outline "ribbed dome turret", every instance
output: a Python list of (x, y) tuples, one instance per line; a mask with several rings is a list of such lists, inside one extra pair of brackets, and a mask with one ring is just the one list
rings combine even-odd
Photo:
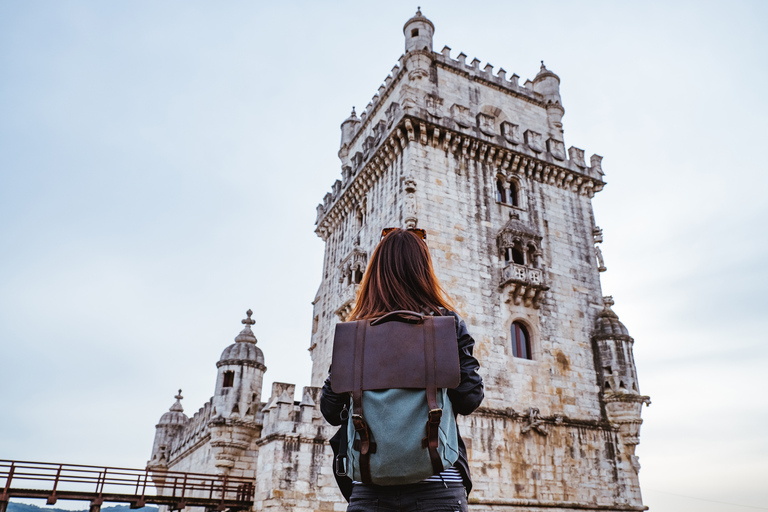
[(534, 82), (537, 82), (544, 79), (544, 78), (551, 77), (555, 78), (559, 83), (560, 81), (559, 76), (550, 70), (546, 68), (546, 67), (543, 61), (541, 61), (541, 65), (539, 73), (534, 77)]
[(620, 322), (618, 316), (611, 308), (615, 303), (610, 295), (603, 298), (604, 308), (598, 315), (595, 322), (595, 338), (606, 338), (629, 337), (628, 329)]
[(247, 319), (241, 320), (245, 326), (241, 332), (235, 337), (235, 343), (229, 346), (223, 351), (217, 366), (219, 367), (225, 364), (231, 364), (248, 363), (264, 365), (264, 356), (262, 351), (256, 346), (257, 340), (250, 326), (256, 323), (251, 317), (254, 312), (247, 310)]
[(413, 24), (415, 22), (421, 22), (429, 25), (434, 32), (434, 24), (427, 18), (422, 14), (419, 7), (416, 12), (414, 16), (409, 19), (404, 25), (403, 29), (404, 33), (405, 33), (409, 25)]
[(163, 414), (158, 422), (157, 426), (184, 426), (190, 420), (183, 412), (183, 408), (180, 401), (183, 397), (180, 388), (178, 395), (175, 396), (176, 402), (170, 407), (169, 411)]

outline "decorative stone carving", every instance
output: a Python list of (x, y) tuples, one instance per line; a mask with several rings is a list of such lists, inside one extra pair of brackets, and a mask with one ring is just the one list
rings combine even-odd
[(415, 180), (411, 177), (404, 179), (403, 186), (406, 193), (405, 201), (404, 224), (407, 229), (411, 229), (417, 227), (418, 222), (417, 211), (417, 205), (415, 193), (417, 185)]
[(594, 249), (598, 267), (598, 272), (605, 272), (607, 268), (604, 263), (603, 255), (600, 248), (598, 244), (603, 243), (603, 238), (602, 229), (596, 226), (593, 230)]
[(539, 153), (543, 151), (541, 139), (541, 134), (537, 132), (531, 130), (527, 130), (524, 132), (525, 142), (532, 151)]
[(479, 113), (476, 117), (478, 129), (484, 134), (490, 136), (495, 136), (496, 134), (495, 126), (496, 118), (488, 114), (483, 113)]
[(442, 117), (442, 113), (443, 99), (435, 95), (426, 95), (426, 109), (428, 114), (438, 119)]
[(539, 412), (540, 412), (538, 408), (530, 408), (526, 416), (527, 418), (527, 424), (521, 428), (521, 433), (525, 434), (533, 430), (539, 434), (543, 436), (548, 436), (549, 432), (546, 425), (544, 421), (539, 418)]
[(386, 109), (385, 113), (387, 120), (387, 128), (391, 129), (395, 120), (399, 118), (401, 114), (400, 104), (396, 102), (392, 102)]
[(552, 155), (555, 159), (560, 160), (565, 160), (566, 157), (565, 152), (564, 143), (561, 141), (550, 137), (547, 141), (547, 149)]
[(584, 150), (571, 146), (568, 150), (569, 158), (573, 163), (579, 167), (583, 168), (587, 167), (584, 158)]
[(501, 123), (501, 128), (502, 134), (505, 140), (509, 143), (515, 145), (519, 145), (522, 141), (519, 126), (506, 121)]
[(451, 106), (450, 112), (451, 116), (455, 123), (461, 128), (466, 129), (472, 126), (472, 120), (469, 108), (459, 104), (455, 104)]

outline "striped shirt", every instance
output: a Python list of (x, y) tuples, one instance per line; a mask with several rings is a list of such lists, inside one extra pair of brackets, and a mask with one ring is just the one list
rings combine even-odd
[[(461, 474), (458, 469), (452, 466), (440, 473), (429, 477), (417, 483), (431, 483), (435, 482), (442, 483), (463, 483), (463, 480)], [(354, 484), (361, 484), (362, 482), (357, 481), (353, 481)]]

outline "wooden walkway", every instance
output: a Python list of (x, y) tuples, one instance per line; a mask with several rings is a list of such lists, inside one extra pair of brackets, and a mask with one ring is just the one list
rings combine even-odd
[(102, 503), (127, 503), (132, 508), (140, 508), (148, 504), (165, 505), (171, 510), (180, 510), (186, 507), (203, 507), (209, 511), (241, 511), (252, 509), (254, 497), (254, 483), (252, 479), (205, 474), (69, 464), (0, 460), (0, 495), (0, 512), (6, 512), (10, 498), (43, 498), (49, 506), (60, 500), (90, 501), (90, 512), (99, 512)]

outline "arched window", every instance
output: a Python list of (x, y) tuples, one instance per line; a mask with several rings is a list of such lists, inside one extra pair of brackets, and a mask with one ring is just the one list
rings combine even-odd
[(523, 324), (519, 322), (514, 322), (511, 327), (511, 339), (514, 358), (517, 357), (527, 359), (532, 359), (530, 345), (530, 338), (527, 330)]
[(497, 178), (496, 185), (496, 199), (498, 202), (505, 203), (507, 202), (507, 193), (502, 178)]
[(509, 188), (509, 204), (518, 208), (519, 204), (519, 189), (517, 183), (511, 180)]
[(522, 265), (526, 264), (525, 263), (523, 252), (518, 246), (515, 246), (511, 248), (512, 261), (517, 264)]
[(358, 268), (354, 270), (353, 275), (353, 280), (354, 284), (360, 284), (362, 280), (363, 276), (363, 271)]

